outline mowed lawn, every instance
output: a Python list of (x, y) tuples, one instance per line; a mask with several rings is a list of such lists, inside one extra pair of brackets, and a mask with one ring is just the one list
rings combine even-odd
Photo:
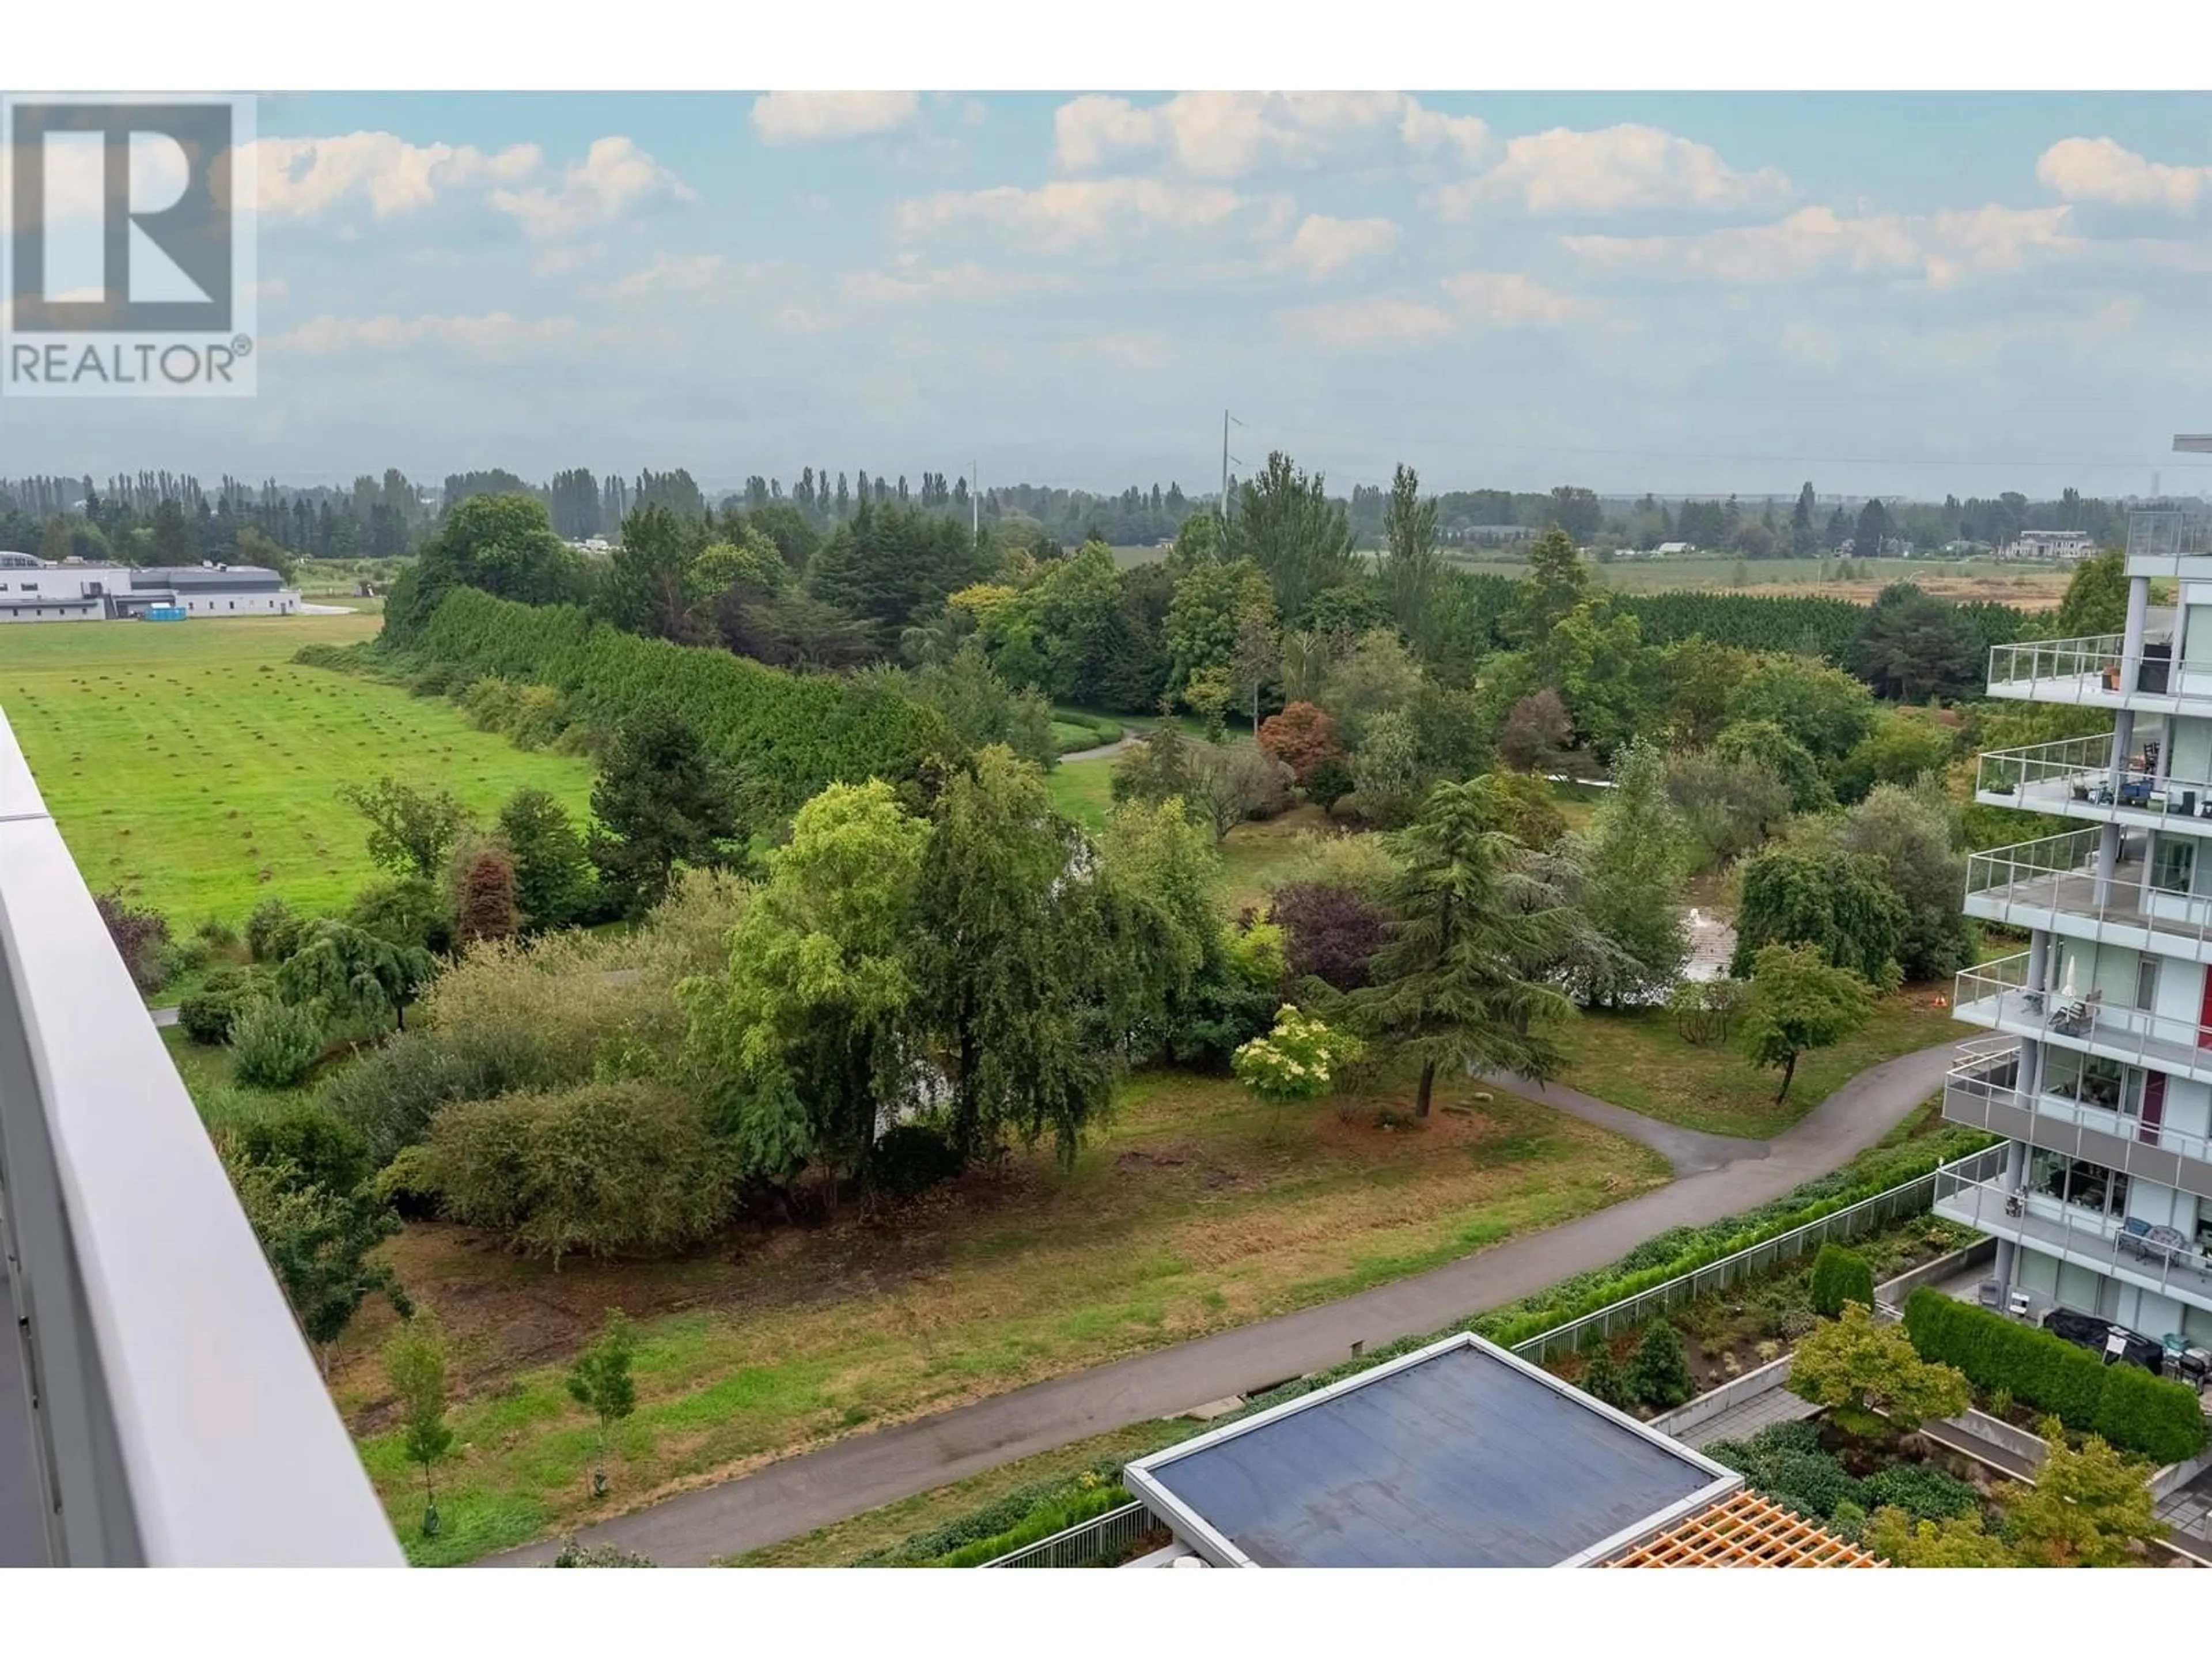
[[(736, 1235), (690, 1262), (635, 1267), (526, 1263), (450, 1225), (414, 1225), (388, 1249), (410, 1293), (437, 1309), (455, 1343), (459, 1450), (440, 1476), (441, 1537), (420, 1539), (421, 1477), (406, 1462), (376, 1353), (392, 1316), (373, 1304), (340, 1346), (332, 1386), (408, 1549), (422, 1562), (457, 1562), (742, 1470), (807, 1445), (1360, 1290), (1578, 1216), (1663, 1182), (1665, 1164), (1646, 1150), (1509, 1094), (1419, 1123), (1370, 1105), (1347, 1120), (1328, 1103), (1275, 1115), (1231, 1081), (1150, 1073), (1125, 1086), (1114, 1124), (1063, 1171), (1046, 1152), (1016, 1158), (1004, 1176), (976, 1175), (890, 1220), (872, 1220), (850, 1206), (835, 1222)], [(564, 1391), (562, 1364), (617, 1304), (641, 1320), (637, 1411), (611, 1437), (612, 1498), (595, 1505), (586, 1492), (595, 1426)]]
[(1564, 1039), (1573, 1059), (1559, 1081), (1621, 1107), (1684, 1127), (1719, 1134), (1766, 1139), (1789, 1127), (1855, 1075), (1884, 1060), (1968, 1035), (1936, 1000), (1948, 997), (1947, 987), (1909, 988), (1885, 1000), (1866, 1027), (1832, 1048), (1806, 1053), (1799, 1060), (1787, 1101), (1776, 1103), (1780, 1071), (1754, 1068), (1734, 1045), (1698, 1045), (1686, 1042), (1664, 1009), (1582, 1013), (1566, 1026)]
[(580, 758), (517, 750), (503, 737), (477, 731), (450, 704), (345, 674), (293, 665), (291, 655), (307, 642), (346, 643), (375, 635), (380, 617), (355, 616), (18, 626), (0, 632), (0, 704), (87, 883), (97, 892), (117, 887), (167, 915), (179, 934), (210, 914), (239, 924), (257, 900), (273, 893), (303, 908), (340, 906), (376, 873), (364, 853), (362, 823), (334, 797), (340, 784), (390, 775), (446, 786), (470, 806), (489, 815), (522, 785), (545, 787), (580, 814), (587, 805), (592, 770)]

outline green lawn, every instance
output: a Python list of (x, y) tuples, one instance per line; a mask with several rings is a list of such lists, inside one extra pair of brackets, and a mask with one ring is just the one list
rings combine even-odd
[(1056, 810), (1093, 831), (1103, 830), (1112, 802), (1110, 790), (1114, 757), (1103, 757), (1089, 760), (1060, 763), (1047, 776), (1047, 787)]
[(1802, 1056), (1786, 1102), (1775, 1103), (1779, 1072), (1753, 1068), (1735, 1047), (1697, 1046), (1684, 1040), (1664, 1010), (1583, 1013), (1565, 1026), (1565, 1041), (1573, 1060), (1559, 1080), (1579, 1091), (1662, 1121), (1710, 1133), (1764, 1139), (1790, 1127), (1855, 1074), (1875, 1064), (1965, 1034), (1945, 1011), (1925, 1006), (1926, 993), (1905, 992), (1886, 1000), (1869, 1024), (1838, 1045)]
[(452, 705), (359, 678), (299, 666), (289, 659), (308, 641), (343, 643), (374, 635), (379, 618), (353, 616), (15, 628), (0, 646), (0, 702), (79, 867), (95, 892), (118, 887), (168, 915), (178, 933), (212, 913), (238, 924), (259, 897), (276, 893), (303, 908), (341, 905), (373, 876), (358, 819), (333, 798), (338, 785), (391, 774), (443, 784), (476, 810), (489, 813), (522, 785), (545, 787), (580, 813), (587, 804), (592, 769), (581, 758), (517, 750), (503, 737), (475, 730)]
[[(1277, 1115), (1227, 1081), (1148, 1073), (1125, 1087), (1115, 1123), (1065, 1171), (1044, 1152), (1018, 1158), (1002, 1181), (975, 1176), (885, 1228), (848, 1212), (827, 1226), (745, 1235), (686, 1263), (548, 1268), (497, 1253), (452, 1226), (413, 1226), (389, 1249), (410, 1292), (438, 1309), (456, 1343), (458, 1455), (440, 1479), (446, 1533), (433, 1541), (416, 1537), (420, 1486), (394, 1432), (375, 1350), (392, 1317), (374, 1304), (340, 1346), (333, 1391), (362, 1438), (363, 1459), (418, 1561), (466, 1559), (869, 1425), (890, 1423), (1394, 1279), (1644, 1191), (1666, 1178), (1656, 1155), (1528, 1102), (1503, 1094), (1467, 1115), (1444, 1111), (1419, 1127), (1382, 1127), (1371, 1109), (1346, 1121), (1328, 1104)], [(612, 1437), (613, 1500), (593, 1506), (583, 1489), (594, 1431), (563, 1389), (560, 1364), (614, 1304), (639, 1318), (638, 1408)]]

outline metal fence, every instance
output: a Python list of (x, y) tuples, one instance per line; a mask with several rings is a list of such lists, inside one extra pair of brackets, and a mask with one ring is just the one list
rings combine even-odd
[(1824, 1217), (1559, 1326), (1514, 1346), (1516, 1354), (1539, 1363), (1554, 1354), (1578, 1348), (1587, 1340), (1644, 1324), (1655, 1314), (1748, 1279), (1830, 1242), (1857, 1237), (1894, 1220), (1930, 1210), (1941, 1175), (1974, 1166), (1988, 1154), (1978, 1153), (1856, 1202)]
[(982, 1565), (989, 1568), (1083, 1568), (1128, 1553), (1150, 1534), (1167, 1529), (1142, 1501), (1133, 1501)]

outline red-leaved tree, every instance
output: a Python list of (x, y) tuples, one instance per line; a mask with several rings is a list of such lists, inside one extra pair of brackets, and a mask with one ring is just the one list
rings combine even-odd
[(1342, 753), (1335, 739), (1335, 721), (1323, 710), (1310, 702), (1294, 701), (1260, 726), (1257, 734), (1258, 744), (1271, 756), (1291, 767), (1296, 781), (1303, 784), (1313, 766)]
[(493, 847), (480, 853), (469, 863), (462, 882), (455, 915), (454, 937), (457, 946), (464, 947), (480, 940), (507, 939), (516, 933), (520, 921), (512, 862), (504, 852)]

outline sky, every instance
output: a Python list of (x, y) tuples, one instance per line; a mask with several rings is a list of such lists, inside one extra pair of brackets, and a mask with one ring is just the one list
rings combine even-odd
[(710, 489), (805, 467), (1103, 488), (1218, 479), (1224, 408), (1240, 472), (1280, 447), (1343, 491), (1411, 463), (1431, 489), (1586, 484), (1605, 492), (1847, 494), (2122, 493), (2205, 489), (2208, 464), (2169, 453), (2174, 432), (2212, 429), (2212, 99), (2197, 95), (1185, 94), (284, 94), (259, 100), (258, 396), (250, 400), (0, 402), (0, 474), (158, 469), (329, 483), (395, 465), (423, 480), (473, 468), (688, 469)]

